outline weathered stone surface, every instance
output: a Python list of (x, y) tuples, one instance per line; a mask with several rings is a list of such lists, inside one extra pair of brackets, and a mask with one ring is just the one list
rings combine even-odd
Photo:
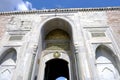
[(80, 18), (79, 16), (81, 26), (84, 27), (105, 27), (107, 25), (106, 18), (107, 20), (106, 15), (107, 14), (103, 11), (104, 12), (98, 12), (94, 11), (96, 12), (80, 12), (80, 16), (79, 14)]
[(0, 16), (0, 41), (3, 36), (6, 30), (7, 20), (8, 22), (9, 17), (5, 16)]
[(118, 42), (119, 48), (120, 46), (120, 11), (107, 11), (107, 22), (109, 26), (114, 34), (112, 35), (116, 38), (114, 39)]

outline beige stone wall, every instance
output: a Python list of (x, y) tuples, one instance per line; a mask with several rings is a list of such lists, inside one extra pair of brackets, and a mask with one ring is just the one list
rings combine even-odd
[(118, 43), (118, 44), (120, 48), (120, 11), (107, 11), (107, 15), (108, 19), (107, 18), (108, 22), (107, 21), (108, 24), (111, 28), (113, 32), (113, 35)]
[(6, 30), (6, 26), (8, 19), (8, 17), (3, 15), (4, 16), (0, 16), (0, 40), (1, 40)]
[(105, 11), (100, 11), (102, 12), (98, 11), (92, 11), (94, 12), (91, 11), (89, 12), (81, 12), (79, 13), (80, 17), (79, 20), (80, 18), (80, 25), (83, 27), (105, 27), (107, 25), (106, 20), (107, 22), (106, 18), (106, 14)]

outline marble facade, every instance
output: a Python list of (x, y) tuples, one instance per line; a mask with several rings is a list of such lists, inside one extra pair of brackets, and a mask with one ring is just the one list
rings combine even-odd
[[(67, 78), (67, 80), (120, 80), (120, 8), (118, 7), (110, 8), (81, 8), (59, 9), (55, 9), (37, 10), (33, 11), (11, 12), (1, 12), (0, 15), (0, 80), (49, 80), (56, 79), (60, 76), (63, 76)], [(54, 73), (55, 71), (61, 74)]]

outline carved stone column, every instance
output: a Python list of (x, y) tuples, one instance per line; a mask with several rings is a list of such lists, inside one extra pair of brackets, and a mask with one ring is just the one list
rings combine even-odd
[(35, 64), (36, 60), (35, 62), (36, 58), (35, 60), (36, 54), (38, 47), (39, 46), (35, 45), (33, 47), (33, 54), (31, 64), (29, 76), (28, 80), (33, 80), (34, 78), (35, 65)]
[(75, 68), (76, 68), (75, 71), (76, 69), (76, 74), (77, 80), (81, 80), (80, 77), (80, 73), (79, 60), (78, 54), (79, 52), (79, 48), (78, 44), (75, 44), (74, 46), (75, 52), (74, 50), (75, 58), (75, 65), (76, 63)]

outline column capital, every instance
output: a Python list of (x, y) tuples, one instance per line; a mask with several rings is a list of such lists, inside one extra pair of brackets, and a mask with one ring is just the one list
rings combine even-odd
[(75, 53), (78, 54), (79, 47), (78, 44), (74, 44), (75, 49)]

